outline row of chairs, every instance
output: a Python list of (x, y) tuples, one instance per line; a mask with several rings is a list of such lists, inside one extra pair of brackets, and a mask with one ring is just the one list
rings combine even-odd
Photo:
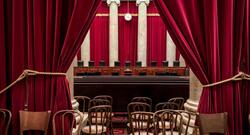
[[(34, 130), (39, 131), (43, 131), (45, 135), (47, 135), (47, 131), (50, 119), (51, 119), (51, 111), (39, 112), (33, 112), (20, 110), (19, 112), (20, 120), (20, 135), (23, 135), (24, 130), (25, 131), (32, 131)], [(53, 134), (55, 135), (60, 134), (64, 135), (67, 131), (71, 134), (72, 134), (75, 118), (75, 114), (80, 115), (82, 114), (78, 111), (70, 110), (61, 110), (57, 112), (52, 116), (52, 126)], [(5, 109), (0, 109), (0, 134), (3, 135), (7, 135), (8, 133), (10, 122), (11, 122), (12, 114), (9, 110)], [(65, 124), (65, 120), (70, 120), (70, 131), (68, 131), (64, 130)], [(80, 125), (82, 121), (82, 117), (80, 117)], [(80, 135), (80, 130), (78, 129), (77, 133)], [(61, 133), (57, 133), (57, 132), (59, 128)]]
[(100, 134), (110, 132), (110, 134), (113, 134), (112, 115), (113, 117), (112, 109), (113, 99), (111, 96), (107, 95), (100, 95), (90, 99), (89, 97), (83, 96), (76, 96), (74, 97), (78, 102), (80, 104), (79, 109), (83, 114), (87, 114), (88, 116), (87, 123), (85, 126), (81, 127), (82, 133), (83, 134)]
[[(175, 97), (173, 98), (172, 98), (165, 102), (161, 102), (156, 104), (155, 107), (155, 111), (164, 109), (168, 109), (183, 110), (184, 108), (185, 99), (182, 97)], [(134, 97), (133, 99), (132, 97), (131, 103), (134, 102), (138, 102), (147, 103), (150, 107), (151, 109), (152, 105), (152, 99), (148, 97)]]
[[(181, 135), (198, 134), (198, 128), (199, 130), (199, 134), (203, 135), (204, 134), (216, 133), (223, 134), (227, 134), (227, 113), (207, 114), (192, 114), (189, 112), (182, 110), (174, 110), (164, 109), (166, 110), (161, 110), (154, 112), (156, 113), (139, 111), (130, 114), (129, 121), (130, 135)], [(195, 122), (192, 123), (191, 119), (192, 115), (195, 115), (198, 119), (198, 124), (194, 124)], [(186, 121), (183, 119), (186, 118)], [(192, 132), (189, 131), (191, 130)]]
[[(129, 120), (131, 132), (132, 135), (143, 134), (146, 132), (147, 135), (152, 134), (164, 134), (162, 135), (171, 134), (183, 134), (183, 129), (185, 129), (184, 134), (187, 134), (188, 130), (188, 127), (197, 128), (196, 126), (190, 126), (190, 118), (193, 116), (190, 113), (182, 110), (174, 110), (167, 109), (163, 110), (159, 110), (154, 113), (145, 111), (140, 111), (132, 112), (129, 116)], [(110, 105), (99, 105), (89, 109), (89, 124), (94, 124), (88, 127), (86, 126), (82, 128), (83, 133), (89, 132), (88, 134), (100, 134), (107, 131), (107, 129), (111, 121), (111, 114), (112, 110)], [(227, 133), (227, 113), (220, 113), (218, 114), (193, 114), (198, 116), (199, 122), (200, 132), (201, 134), (210, 133)], [(50, 112), (47, 113), (35, 112), (20, 111), (20, 134), (22, 135), (23, 131), (30, 130), (39, 130), (43, 131), (47, 134), (48, 123), (50, 115)], [(53, 134), (60, 134), (56, 132), (56, 117), (61, 115), (61, 120), (63, 124), (58, 127), (63, 129), (60, 131), (64, 132), (64, 122), (65, 118), (69, 113), (74, 118), (75, 111), (71, 110), (61, 110), (53, 115)], [(3, 121), (6, 121), (6, 128), (1, 127), (1, 134), (7, 135), (8, 127), (10, 123), (11, 117), (11, 112), (5, 109), (0, 109), (1, 115), (1, 119), (3, 116)], [(188, 116), (188, 121), (184, 124), (183, 119), (184, 115)], [(67, 131), (71, 134), (73, 129), (73, 121), (71, 125), (71, 130)], [(92, 131), (94, 127), (97, 131)], [(48, 119), (41, 119), (46, 117)], [(140, 104), (146, 104), (145, 102)], [(33, 119), (27, 119), (31, 117)], [(183, 128), (184, 125), (186, 128)], [(77, 133), (80, 134), (80, 131)], [(249, 120), (250, 122), (250, 115)]]

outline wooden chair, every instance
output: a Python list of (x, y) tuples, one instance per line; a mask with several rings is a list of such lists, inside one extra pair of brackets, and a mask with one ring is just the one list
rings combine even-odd
[(152, 99), (147, 97), (135, 97), (130, 101), (133, 102), (141, 102), (149, 104), (151, 107), (152, 105)]
[[(52, 122), (53, 126), (53, 135), (58, 135), (71, 134), (73, 133), (73, 129), (75, 121), (76, 121), (76, 117), (74, 116), (78, 115), (80, 119), (79, 119), (78, 123), (76, 123), (75, 135), (80, 135), (81, 131), (82, 126), (83, 128), (82, 122), (83, 124), (83, 119), (81, 113), (79, 111), (71, 110), (59, 110), (61, 111), (57, 111), (53, 116)], [(68, 126), (70, 126), (69, 130), (67, 130), (64, 128)], [(65, 124), (65, 123), (69, 122), (69, 125)], [(56, 132), (59, 131), (60, 131), (60, 133)], [(69, 133), (66, 133), (67, 132)]]
[(89, 108), (88, 115), (88, 125), (83, 127), (82, 130), (83, 134), (89, 134), (87, 135), (94, 134), (100, 134), (107, 133), (108, 130), (107, 130), (110, 125), (111, 121), (111, 117), (112, 107), (109, 105), (98, 105), (100, 106), (96, 106)]
[(144, 112), (151, 112), (151, 106), (149, 104), (140, 102), (133, 102), (129, 103), (127, 107), (128, 115), (132, 113), (133, 112), (141, 111)]
[(183, 110), (184, 108), (185, 99), (182, 97), (176, 97), (169, 99), (168, 102), (173, 102), (178, 104), (179, 105), (179, 109), (177, 110)]
[(111, 96), (107, 95), (97, 95), (99, 96), (95, 96), (94, 99), (101, 99), (108, 100), (109, 101), (111, 106), (113, 105), (113, 98)]
[[(149, 104), (141, 102), (133, 102), (129, 103), (127, 107), (128, 115), (128, 119), (132, 119), (129, 117), (133, 117), (131, 115), (132, 112), (151, 112), (151, 106)], [(130, 130), (130, 123), (127, 124), (128, 130)]]
[(7, 135), (8, 133), (9, 126), (11, 121), (12, 115), (10, 111), (6, 109), (0, 109), (0, 134), (3, 135)]
[(89, 108), (91, 108), (95, 106), (104, 105), (110, 105), (111, 107), (111, 104), (109, 100), (103, 99), (93, 99), (91, 100), (90, 100), (88, 109)]
[(133, 112), (129, 115), (131, 115), (129, 118), (129, 125), (133, 125), (131, 126), (130, 127), (130, 131), (131, 131), (130, 135), (153, 135), (153, 117), (154, 113), (150, 112)]
[(198, 135), (199, 129), (199, 128), (196, 124), (196, 119), (198, 118), (198, 114), (197, 113), (193, 113), (188, 111), (182, 110), (178, 110), (178, 112), (180, 112), (183, 117), (182, 130), (183, 128), (182, 133), (182, 135)]
[(50, 119), (51, 111), (42, 112), (38, 112), (22, 111), (23, 110), (19, 111), (20, 119), (20, 135), (23, 135), (23, 132), (26, 131), (32, 130), (43, 131), (45, 135), (47, 135), (47, 130)]
[(179, 104), (172, 102), (159, 102), (161, 103), (157, 103), (155, 107), (155, 111), (167, 109), (178, 110), (179, 110)]
[(154, 119), (155, 134), (158, 135), (158, 134), (163, 135), (181, 135), (182, 133), (182, 128), (183, 118), (180, 112), (172, 110), (167, 110), (167, 109), (165, 110), (160, 110), (156, 112), (155, 113), (153, 117)]
[(227, 134), (227, 113), (225, 112), (223, 113), (206, 114), (199, 114), (198, 116), (200, 129), (200, 133), (201, 135), (205, 134), (216, 133), (223, 134)]
[(79, 110), (84, 113), (85, 112), (89, 111), (88, 110), (89, 102), (90, 102), (90, 98), (86, 96), (74, 96), (74, 100), (75, 98), (76, 100), (79, 104)]

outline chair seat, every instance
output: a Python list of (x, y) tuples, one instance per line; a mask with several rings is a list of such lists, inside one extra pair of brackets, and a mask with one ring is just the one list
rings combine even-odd
[[(170, 122), (169, 121), (166, 121), (164, 122), (164, 125), (162, 124), (162, 122), (158, 122), (159, 126), (160, 129), (166, 128), (165, 129), (170, 129)], [(175, 128), (173, 127), (173, 128)], [(163, 127), (164, 126), (164, 127)]]
[[(142, 126), (141, 130), (142, 129), (147, 129), (149, 126), (149, 128), (153, 127), (153, 124), (150, 124), (148, 127), (147, 122), (142, 122), (142, 125), (140, 122), (140, 126)], [(133, 126), (135, 129), (136, 125), (137, 124), (139, 124), (137, 122), (133, 122)], [(127, 123), (127, 126), (130, 127), (130, 123)]]
[(106, 126), (96, 125), (98, 126), (94, 125), (91, 125), (89, 129), (89, 126), (86, 126), (82, 128), (82, 132), (84, 133), (91, 134), (89, 133), (93, 133), (96, 134), (94, 133), (100, 134), (107, 131), (107, 127)]
[[(171, 131), (166, 131), (165, 134), (166, 135), (179, 135), (179, 133), (180, 132), (174, 131), (173, 130), (173, 134), (171, 134)], [(159, 133), (158, 135), (163, 135), (163, 133)], [(183, 135), (183, 133), (180, 134), (181, 135)]]
[(106, 118), (102, 118), (96, 117), (98, 118), (92, 118), (91, 124), (92, 123), (96, 123), (101, 124), (102, 123), (106, 123)]
[[(149, 115), (148, 117), (147, 115), (143, 117), (146, 117), (143, 119), (148, 120), (149, 119)], [(137, 114), (136, 115), (136, 119), (139, 119), (139, 116), (141, 115)], [(132, 118), (135, 119), (134, 115), (133, 114)], [(151, 120), (153, 117), (154, 116), (150, 116)]]
[(152, 133), (148, 133), (144, 131), (140, 131), (142, 132), (135, 132), (134, 134), (130, 133), (129, 135), (155, 135)]

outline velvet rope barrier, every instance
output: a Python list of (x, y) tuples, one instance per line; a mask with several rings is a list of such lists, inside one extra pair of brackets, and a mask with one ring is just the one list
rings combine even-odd
[(22, 73), (16, 80), (6, 87), (0, 91), (0, 94), (4, 93), (6, 91), (14, 85), (25, 78), (29, 76), (42, 75), (51, 75), (62, 76), (66, 76), (66, 73), (50, 72), (41, 72), (33, 70), (25, 69)]
[(207, 87), (211, 87), (219, 85), (225, 83), (232, 81), (249, 80), (248, 81), (250, 80), (250, 75), (247, 74), (243, 72), (239, 72), (238, 74), (228, 79), (227, 79), (217, 82), (205, 85), (203, 85), (203, 88)]

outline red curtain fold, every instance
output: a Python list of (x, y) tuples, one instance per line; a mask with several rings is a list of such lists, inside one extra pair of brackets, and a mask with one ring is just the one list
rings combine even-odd
[[(182, 0), (175, 1), (167, 0), (155, 0), (155, 3), (165, 23), (172, 38), (184, 59), (201, 82), (203, 84), (208, 84), (220, 81), (231, 77), (235, 75), (240, 71), (244, 71), (249, 74), (249, 23), (249, 0), (209, 0), (205, 1), (197, 0), (190, 1)], [(240, 82), (232, 82), (209, 88), (204, 88), (200, 99), (199, 112), (203, 113), (228, 112), (228, 129), (230, 135), (241, 135), (249, 134), (248, 128), (245, 127), (248, 126), (246, 113), (247, 115), (249, 112), (249, 100), (250, 96), (249, 91), (249, 82), (244, 81)]]
[[(30, 0), (0, 0), (0, 60), (1, 64), (0, 71), (1, 75), (0, 80), (0, 89), (4, 88), (18, 77), (24, 69), (31, 69), (39, 71), (52, 72), (66, 72), (71, 64), (76, 54), (80, 47), (94, 17), (100, 0), (88, 0), (80, 1), (60, 0), (50, 1), (38, 0), (34, 1)], [(24, 109), (25, 99), (26, 99), (25, 92), (26, 87), (29, 91), (28, 106), (29, 111), (42, 111), (51, 110), (53, 113), (59, 110), (66, 109), (72, 109), (69, 88), (65, 76), (47, 76), (39, 75), (37, 76), (28, 77), (26, 85), (25, 80), (18, 83), (0, 97), (0, 107), (10, 109), (13, 115), (11, 128), (12, 134), (19, 134), (19, 122), (18, 111)]]
[(150, 66), (150, 64), (152, 61), (156, 61), (157, 62), (157, 66), (162, 66), (162, 61), (165, 61), (166, 59), (166, 34), (167, 30), (164, 23), (163, 22), (161, 17), (156, 15), (157, 13), (158, 15), (158, 11), (154, 3), (150, 3), (150, 4), (147, 9), (147, 13), (150, 14), (154, 14), (157, 16), (151, 15), (152, 16), (147, 16), (147, 65)]
[(77, 60), (81, 60), (81, 49), (79, 49), (79, 51), (77, 53)]
[(99, 7), (97, 13), (101, 16), (96, 16), (91, 26), (90, 31), (90, 60), (95, 62), (95, 66), (99, 66), (99, 62), (102, 60), (104, 60), (107, 66), (108, 64), (109, 66), (109, 16), (106, 15), (109, 13), (109, 8), (106, 2), (102, 2)]
[[(138, 16), (133, 16), (131, 21), (127, 21), (125, 20), (123, 15), (118, 17), (118, 21), (119, 27), (118, 25), (118, 30), (119, 36), (118, 34), (119, 43), (118, 41), (119, 47), (119, 59), (121, 66), (123, 66), (125, 65), (125, 61), (130, 61), (132, 66), (134, 66), (137, 60), (137, 43), (138, 35), (137, 37), (138, 31)], [(121, 2), (121, 4), (119, 7), (119, 14), (124, 14), (128, 12), (128, 6), (129, 8), (129, 12), (132, 13), (138, 13), (138, 9), (135, 3), (136, 2), (128, 2), (130, 3), (125, 2)]]

